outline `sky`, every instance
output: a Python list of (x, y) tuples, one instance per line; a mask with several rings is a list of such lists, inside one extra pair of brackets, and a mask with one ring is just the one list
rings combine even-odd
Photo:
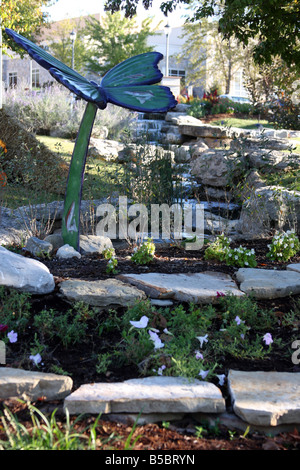
[[(53, 6), (43, 9), (50, 14), (50, 20), (57, 21), (68, 18), (73, 18), (75, 17), (104, 12), (104, 6), (105, 0), (57, 0)], [(157, 23), (161, 20), (166, 23), (167, 19), (160, 10), (159, 7), (162, 2), (159, 0), (153, 0), (153, 5), (151, 9), (145, 10), (143, 6), (139, 4), (138, 11), (138, 19), (144, 19), (150, 16), (154, 16)], [(170, 25), (174, 27), (182, 25), (184, 21), (182, 17), (184, 10), (182, 9), (175, 9), (177, 10), (168, 16)]]

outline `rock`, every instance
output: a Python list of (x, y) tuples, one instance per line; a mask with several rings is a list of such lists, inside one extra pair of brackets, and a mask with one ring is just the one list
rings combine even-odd
[(88, 152), (88, 157), (90, 157), (104, 161), (117, 161), (119, 152), (124, 149), (124, 144), (114, 141), (110, 140), (90, 138), (90, 144)]
[(300, 263), (293, 263), (286, 266), (287, 271), (288, 270), (290, 270), (295, 271), (300, 273)]
[(24, 400), (35, 401), (42, 396), (46, 400), (55, 400), (64, 399), (71, 391), (73, 384), (73, 382), (71, 378), (67, 376), (32, 371), (28, 371), (21, 369), (16, 369), (8, 367), (0, 367), (0, 399), (5, 399), (15, 397)]
[(44, 241), (50, 242), (53, 248), (53, 251), (57, 250), (63, 246), (64, 245), (64, 241), (62, 236), (60, 232), (58, 233), (54, 233), (49, 235), (45, 237)]
[(181, 134), (189, 136), (205, 138), (220, 139), (226, 139), (230, 138), (231, 139), (235, 137), (242, 137), (246, 134), (245, 131), (238, 128), (226, 128), (218, 126), (214, 126), (209, 124), (205, 124), (198, 120), (198, 122), (194, 122), (191, 124), (185, 124), (179, 125), (179, 129)]
[(92, 253), (99, 253), (101, 254), (105, 249), (109, 248), (113, 248), (113, 246), (112, 242), (110, 238), (104, 236), (90, 235), (80, 235), (80, 239), (79, 243), (80, 245), (80, 249), (83, 254)]
[(215, 150), (211, 149), (201, 153), (197, 158), (193, 158), (191, 165), (191, 174), (201, 183), (208, 186), (225, 187), (232, 181), (232, 178), (238, 176), (241, 170), (240, 161), (241, 163), (240, 157), (224, 150)]
[(225, 411), (225, 402), (219, 389), (214, 385), (210, 383), (178, 377), (161, 377), (149, 377), (142, 379), (133, 379), (120, 383), (103, 383), (87, 384), (82, 386), (66, 398), (64, 402), (64, 408), (71, 414), (87, 413), (96, 414), (102, 413), (106, 414), (111, 413), (140, 413), (144, 414), (155, 413), (183, 413), (204, 412), (219, 413)]
[(116, 279), (111, 279), (92, 281), (87, 281), (76, 279), (70, 279), (60, 283), (60, 294), (64, 297), (71, 303), (82, 301), (89, 305), (94, 306), (105, 307), (113, 305), (116, 306), (129, 306), (134, 304), (138, 300), (142, 300), (146, 298), (144, 292), (134, 287), (124, 283)]
[(252, 425), (267, 426), (276, 426), (287, 423), (300, 423), (300, 373), (278, 372), (243, 372), (230, 370), (228, 377), (229, 393), (230, 391), (234, 411), (240, 418)]
[(80, 259), (82, 255), (71, 246), (67, 244), (65, 244), (58, 249), (56, 253), (56, 256), (61, 259), (65, 259), (76, 258)]
[(259, 150), (253, 150), (249, 155), (249, 161), (251, 166), (256, 169), (262, 169), (269, 168), (273, 171), (274, 170), (282, 170), (286, 169), (290, 167), (299, 167), (299, 155), (273, 150), (261, 149)]
[(48, 255), (52, 252), (53, 248), (52, 244), (50, 242), (43, 240), (38, 239), (40, 238), (34, 237), (30, 237), (27, 241), (26, 245), (25, 246), (25, 250), (29, 251), (32, 255), (37, 256), (41, 256)]
[(261, 136), (248, 136), (242, 140), (238, 139), (233, 139), (230, 145), (230, 149), (235, 152), (241, 152), (245, 153), (250, 154), (254, 151), (263, 149), (267, 149), (268, 151), (273, 150), (290, 150), (292, 147), (288, 140), (275, 137), (270, 138), (271, 136), (266, 135), (262, 134)]
[(253, 191), (248, 200), (243, 203), (239, 221), (236, 228), (239, 233), (246, 234), (251, 234), (253, 238), (268, 235), (271, 229), (280, 230), (287, 230), (295, 226), (295, 224), (299, 226), (300, 220), (300, 191), (291, 191), (279, 186), (265, 186), (260, 187)]
[(293, 271), (251, 268), (240, 268), (236, 274), (236, 278), (240, 285), (240, 289), (247, 294), (252, 294), (257, 299), (270, 299), (284, 297), (291, 295), (295, 295), (300, 293), (300, 273)]
[(131, 284), (144, 291), (150, 298), (163, 299), (172, 299), (183, 302), (205, 303), (213, 303), (217, 301), (217, 292), (229, 292), (235, 295), (240, 296), (244, 295), (237, 287), (235, 283), (230, 276), (222, 273), (214, 272), (206, 272), (202, 273), (180, 274), (149, 273), (143, 274), (135, 274), (119, 275), (118, 279)]
[(39, 261), (24, 257), (18, 254), (12, 252), (0, 246), (0, 285), (3, 285), (17, 289), (33, 294), (46, 294), (52, 292), (55, 287), (54, 278), (45, 265)]

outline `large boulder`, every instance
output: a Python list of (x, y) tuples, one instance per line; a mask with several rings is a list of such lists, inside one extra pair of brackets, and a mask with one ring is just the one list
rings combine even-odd
[(52, 292), (56, 286), (52, 275), (44, 264), (36, 260), (34, 260), (12, 252), (0, 246), (0, 285), (11, 287), (33, 294), (46, 294)]
[(243, 203), (239, 221), (236, 226), (237, 231), (249, 237), (259, 237), (268, 235), (270, 231), (275, 229), (280, 230), (286, 230), (299, 226), (300, 220), (300, 191), (291, 191), (279, 186), (264, 186), (256, 189), (252, 192), (247, 200)]
[(191, 174), (201, 183), (208, 186), (225, 187), (232, 181), (232, 178), (237, 177), (241, 171), (241, 158), (237, 155), (225, 150), (218, 150), (210, 149), (200, 154), (191, 161)]

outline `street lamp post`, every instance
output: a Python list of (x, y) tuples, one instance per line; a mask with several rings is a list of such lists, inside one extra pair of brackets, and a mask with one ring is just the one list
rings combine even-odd
[(164, 27), (164, 29), (166, 37), (166, 58), (165, 73), (166, 78), (169, 74), (169, 38), (171, 30), (169, 23), (167, 23)]
[(72, 69), (74, 69), (75, 56), (74, 51), (76, 36), (76, 32), (74, 30), (70, 33), (70, 37), (72, 44)]

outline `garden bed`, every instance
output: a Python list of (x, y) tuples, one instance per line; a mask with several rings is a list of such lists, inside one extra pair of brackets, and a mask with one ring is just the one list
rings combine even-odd
[[(133, 378), (141, 377), (144, 373), (137, 359), (123, 362), (118, 360), (109, 361), (109, 354), (119, 348), (119, 355), (124, 353), (128, 357), (141, 346), (128, 341), (137, 341), (136, 337), (130, 338), (130, 331), (124, 332), (123, 318), (138, 320), (143, 313), (150, 314), (149, 307), (133, 307), (129, 316), (127, 308), (99, 309), (93, 317), (83, 306), (74, 309), (68, 321), (76, 327), (70, 335), (74, 338), (67, 346), (54, 334), (52, 338), (41, 316), (40, 326), (34, 321), (45, 309), (51, 314), (60, 315), (60, 323), (72, 308), (67, 301), (59, 296), (59, 283), (70, 278), (82, 279), (87, 281), (112, 278), (120, 274), (155, 272), (172, 274), (177, 273), (197, 273), (212, 271), (230, 274), (233, 278), (238, 268), (204, 258), (205, 246), (199, 251), (187, 251), (177, 245), (158, 244), (153, 262), (146, 266), (134, 264), (130, 258), (133, 252), (132, 246), (116, 249), (117, 265), (118, 273), (106, 273), (107, 261), (101, 254), (86, 255), (79, 259), (60, 260), (56, 258), (42, 260), (54, 276), (56, 283), (56, 290), (49, 295), (35, 296), (23, 301), (23, 307), (19, 306), (20, 310), (31, 312), (28, 316), (26, 326), (19, 334), (18, 342), (8, 345), (6, 366), (49, 372), (64, 373), (72, 377), (74, 391), (82, 384), (96, 382), (118, 382)], [(214, 373), (209, 380), (218, 385), (217, 374), (226, 374), (229, 369), (252, 371), (262, 370), (271, 371), (300, 372), (300, 367), (291, 361), (291, 348), (292, 338), (296, 338), (299, 330), (300, 314), (300, 295), (278, 299), (254, 301), (258, 309), (258, 322), (260, 312), (272, 312), (273, 320), (271, 332), (274, 339), (274, 347), (261, 355), (243, 357), (233, 356), (225, 346), (222, 354), (217, 357)], [(255, 434), (248, 437), (231, 439), (227, 429), (221, 427), (217, 431), (206, 430), (201, 439), (195, 437), (197, 424), (190, 419), (174, 425), (167, 426), (147, 425), (137, 428), (135, 434), (141, 435), (134, 448), (139, 449), (179, 449), (183, 450), (208, 449), (261, 449), (265, 448), (284, 449), (288, 447), (299, 449), (299, 437), (297, 433), (269, 438)], [(287, 264), (300, 262), (300, 255), (296, 255), (286, 263), (273, 261), (266, 257), (270, 240), (243, 241), (243, 246), (255, 250), (257, 267), (261, 269), (285, 269)], [(110, 423), (103, 420), (99, 429), (100, 439), (108, 438), (113, 432), (122, 438), (112, 441), (108, 447), (122, 449), (132, 428), (119, 423)], [(171, 317), (171, 311), (180, 306), (177, 301), (169, 308), (152, 307), (152, 326), (160, 326)], [(224, 298), (220, 298), (220, 304), (214, 307), (214, 319), (210, 325), (218, 330), (222, 324), (222, 314), (230, 309), (230, 304), (224, 304)], [(8, 400), (5, 404), (24, 422), (30, 423), (27, 407)], [(35, 405), (41, 409), (48, 412), (56, 408), (61, 411), (62, 402), (45, 403), (41, 402)], [(41, 351), (42, 362), (35, 366), (29, 359), (29, 353)], [(95, 417), (85, 417), (76, 425), (78, 430), (82, 430), (88, 424), (94, 422)], [(188, 319), (195, 311), (187, 304), (182, 304)], [(77, 334), (84, 322), (87, 326), (81, 340)], [(221, 388), (224, 398), (229, 398), (225, 383)], [(244, 314), (246, 319), (252, 313), (241, 311), (240, 315)], [(126, 341), (128, 349), (119, 346)], [(259, 334), (265, 334), (267, 330), (262, 329)], [(4, 302), (2, 302), (2, 315), (4, 311)], [(61, 329), (65, 328), (65, 324), (61, 323)], [(148, 368), (146, 375), (152, 370)], [(167, 368), (171, 365), (166, 361)]]

